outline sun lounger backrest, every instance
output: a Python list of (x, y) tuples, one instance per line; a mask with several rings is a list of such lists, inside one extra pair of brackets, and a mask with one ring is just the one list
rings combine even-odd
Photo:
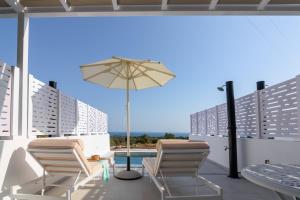
[(154, 171), (154, 175), (157, 176), (161, 172), (168, 176), (184, 176), (193, 175), (191, 176), (197, 175), (198, 169), (200, 165), (207, 157), (209, 153), (209, 147), (207, 143), (199, 141), (195, 142), (186, 140), (159, 140), (157, 146), (158, 153), (156, 158)]
[(30, 142), (28, 146), (28, 150), (30, 153), (45, 170), (49, 173), (77, 174), (80, 171), (88, 176), (91, 174), (91, 170), (89, 164), (84, 156), (83, 151), (83, 142), (78, 139), (37, 139)]

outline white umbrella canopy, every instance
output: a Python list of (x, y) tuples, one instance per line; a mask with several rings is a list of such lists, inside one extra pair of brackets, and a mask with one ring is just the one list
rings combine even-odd
[(141, 176), (135, 172), (130, 170), (130, 109), (129, 94), (129, 90), (139, 90), (154, 87), (162, 86), (175, 77), (175, 74), (168, 69), (161, 63), (156, 61), (146, 60), (136, 60), (125, 58), (116, 57), (112, 57), (112, 58), (97, 62), (80, 66), (83, 77), (84, 80), (92, 83), (101, 85), (108, 88), (122, 89), (126, 89), (127, 102), (126, 106), (127, 110), (127, 155), (127, 171), (119, 173), (116, 177), (121, 179), (130, 180), (139, 178)]
[(99, 84), (105, 87), (110, 88), (122, 89), (137, 90), (153, 87), (162, 86), (168, 82), (171, 79), (175, 77), (175, 75), (161, 63), (156, 61), (144, 60), (136, 60), (124, 58), (117, 57), (113, 57), (109, 59), (81, 66), (81, 71), (83, 75), (84, 80), (88, 81), (92, 83)]

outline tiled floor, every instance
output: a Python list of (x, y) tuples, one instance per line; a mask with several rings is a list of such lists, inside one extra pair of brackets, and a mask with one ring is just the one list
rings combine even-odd
[[(141, 179), (133, 181), (123, 181), (113, 178), (106, 182), (99, 181), (93, 182), (82, 188), (74, 193), (73, 198), (77, 200), (81, 199), (86, 200), (160, 200), (160, 194), (154, 184), (150, 182), (149, 177), (146, 176)], [(204, 177), (219, 185), (223, 188), (224, 192), (224, 200), (277, 200), (276, 195), (270, 191), (255, 185), (249, 182), (242, 178), (240, 179), (231, 179), (227, 177), (227, 173), (224, 169), (214, 163), (207, 161), (201, 169), (200, 174)]]

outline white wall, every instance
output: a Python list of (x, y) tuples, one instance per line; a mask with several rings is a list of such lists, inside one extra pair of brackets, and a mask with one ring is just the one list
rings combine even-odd
[[(249, 165), (254, 164), (261, 164), (268, 160), (272, 163), (293, 163), (300, 164), (300, 158), (299, 154), (300, 150), (300, 141), (287, 141), (281, 140), (245, 138), (238, 138), (237, 141), (238, 163), (239, 170)], [(210, 146), (210, 154), (208, 158), (213, 161), (227, 168), (229, 167), (228, 155), (228, 151), (229, 150), (225, 151), (225, 146), (228, 146), (228, 137), (208, 136), (204, 136), (190, 135), (190, 140), (204, 140), (208, 142)]]
[[(0, 140), (0, 199), (9, 199), (8, 195), (10, 186), (24, 183), (42, 175), (42, 169), (37, 162), (33, 159), (31, 155), (26, 152), (27, 146), (31, 139), (17, 139), (15, 140)], [(93, 154), (103, 154), (110, 150), (110, 134), (104, 134), (102, 135), (84, 136), (76, 137), (83, 140), (85, 145), (85, 155), (89, 156)]]
[(84, 146), (84, 152), (86, 157), (97, 154), (98, 155), (104, 154), (106, 152), (110, 151), (110, 135), (108, 134), (105, 134), (101, 135), (97, 135), (83, 136), (65, 137), (66, 138), (79, 138), (83, 140), (85, 145)]

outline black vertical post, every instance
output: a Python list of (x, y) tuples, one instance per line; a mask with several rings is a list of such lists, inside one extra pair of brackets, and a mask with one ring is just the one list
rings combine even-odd
[(130, 171), (130, 156), (127, 156), (127, 171)]
[(227, 81), (226, 84), (227, 107), (228, 125), (228, 134), (229, 154), (229, 177), (232, 178), (239, 178), (238, 176), (238, 172), (237, 153), (236, 134), (236, 127), (235, 108), (235, 102), (234, 95), (233, 82), (231, 81)]
[(49, 86), (53, 88), (57, 89), (57, 82), (55, 81), (49, 81)]
[(258, 81), (257, 83), (256, 81), (257, 90), (261, 90), (265, 89), (265, 81)]

